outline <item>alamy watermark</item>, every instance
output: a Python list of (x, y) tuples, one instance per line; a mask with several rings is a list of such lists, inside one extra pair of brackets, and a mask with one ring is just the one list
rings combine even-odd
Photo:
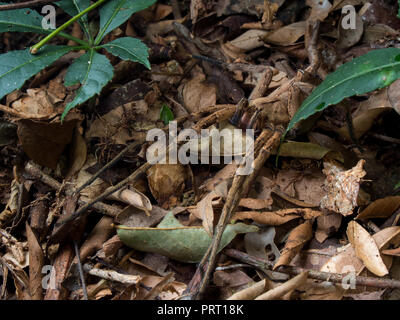
[(244, 130), (230, 127), (219, 130), (215, 128), (209, 129), (203, 129), (198, 133), (192, 129), (184, 129), (178, 134), (176, 121), (169, 122), (168, 135), (162, 130), (157, 128), (149, 130), (146, 137), (147, 141), (155, 142), (147, 149), (146, 156), (146, 160), (151, 164), (175, 164), (179, 163), (184, 165), (189, 164), (221, 164), (221, 159), (223, 164), (229, 164), (234, 161), (242, 164), (237, 170), (237, 175), (248, 175), (253, 172), (254, 148), (254, 129), (248, 129)]

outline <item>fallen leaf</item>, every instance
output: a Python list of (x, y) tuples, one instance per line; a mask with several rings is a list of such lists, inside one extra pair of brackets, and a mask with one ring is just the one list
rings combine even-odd
[(293, 258), (299, 253), (302, 248), (312, 237), (312, 223), (308, 221), (302, 224), (301, 224), (295, 228), (291, 231), (287, 240), (285, 246), (282, 251), (280, 256), (273, 269), (276, 270), (279, 266), (284, 265), (288, 265)]
[[(210, 245), (212, 239), (202, 227), (183, 227), (170, 211), (164, 218), (156, 228), (137, 228), (122, 226), (117, 226), (117, 233), (121, 240), (128, 246), (137, 250), (161, 254), (176, 260), (189, 263), (196, 263), (200, 261)], [(223, 234), (219, 249), (220, 252), (237, 234), (251, 232), (255, 232), (259, 229), (255, 226), (248, 225), (241, 223), (228, 225)]]
[(323, 171), (326, 176), (325, 187), (327, 194), (321, 199), (320, 206), (323, 209), (328, 209), (339, 213), (345, 216), (353, 214), (353, 210), (357, 205), (357, 199), (359, 191), (361, 178), (365, 176), (366, 172), (362, 169), (365, 163), (365, 160), (360, 160), (355, 167), (349, 170), (345, 171), (333, 161), (325, 161)]
[(348, 225), (347, 234), (349, 241), (352, 245), (354, 247), (356, 256), (361, 259), (368, 270), (375, 274), (379, 276), (383, 276), (389, 273), (388, 272), (387, 268), (383, 261), (376, 243), (370, 234), (360, 225), (356, 221), (351, 221)]
[(322, 212), (314, 210), (307, 208), (293, 208), (291, 209), (284, 209), (270, 212), (244, 211), (236, 212), (231, 220), (234, 221), (248, 219), (250, 219), (258, 223), (271, 226), (278, 226), (283, 224), (294, 219), (302, 218), (307, 219), (314, 218), (320, 216)]
[(400, 196), (390, 196), (380, 199), (376, 200), (371, 203), (364, 209), (360, 212), (356, 218), (360, 220), (365, 220), (373, 218), (387, 218), (391, 216), (400, 206)]
[(319, 216), (317, 219), (317, 229), (315, 233), (315, 237), (317, 241), (321, 243), (323, 242), (330, 236), (337, 232), (341, 224), (342, 220), (342, 215), (339, 214), (334, 212), (328, 212), (323, 215)]

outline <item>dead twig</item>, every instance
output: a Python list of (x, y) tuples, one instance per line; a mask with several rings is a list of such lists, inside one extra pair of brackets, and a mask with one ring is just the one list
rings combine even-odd
[[(308, 278), (317, 280), (326, 281), (334, 283), (343, 283), (349, 281), (349, 274), (343, 274), (324, 272), (293, 266), (284, 265), (279, 267), (276, 271), (292, 275), (298, 275), (304, 272), (308, 272)], [(242, 262), (247, 263), (255, 267), (264, 272), (272, 270), (274, 264), (269, 261), (251, 256), (243, 252), (233, 249), (225, 249), (223, 253)], [(383, 288), (400, 289), (400, 280), (384, 279), (359, 276), (354, 276), (355, 286), (362, 286), (378, 288)]]
[(121, 283), (130, 285), (137, 284), (140, 282), (141, 277), (137, 275), (122, 274), (112, 270), (104, 270), (96, 268), (95, 268), (90, 264), (84, 264), (83, 267), (84, 271), (91, 275), (107, 280), (119, 282)]
[(78, 269), (79, 274), (81, 282), (83, 292), (84, 300), (88, 300), (88, 296), (87, 291), (84, 274), (80, 257), (78, 245), (76, 241), (73, 241), (74, 248), (77, 261)]

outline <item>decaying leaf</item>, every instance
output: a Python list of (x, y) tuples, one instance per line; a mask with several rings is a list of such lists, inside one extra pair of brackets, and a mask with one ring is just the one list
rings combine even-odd
[(274, 266), (274, 270), (280, 266), (289, 264), (292, 259), (296, 256), (305, 244), (307, 242), (312, 238), (312, 224), (308, 221), (304, 222), (306, 223), (301, 224), (295, 228), (291, 231), (287, 240), (285, 246), (282, 251), (280, 257)]
[(269, 212), (246, 211), (236, 212), (234, 216), (232, 217), (232, 221), (242, 220), (246, 219), (250, 219), (258, 223), (271, 226), (278, 226), (283, 224), (294, 219), (302, 218), (307, 219), (314, 218), (320, 216), (322, 212), (314, 210), (307, 208), (294, 208), (292, 209), (285, 209)]
[(400, 206), (400, 196), (392, 196), (376, 200), (370, 204), (364, 209), (359, 213), (356, 219), (365, 220), (373, 218), (387, 218), (391, 216)]
[(348, 225), (347, 231), (347, 235), (350, 242), (354, 248), (356, 256), (362, 260), (364, 264), (370, 271), (379, 276), (383, 276), (389, 273), (383, 261), (376, 243), (370, 234), (360, 225), (356, 221), (351, 221)]
[[(208, 248), (211, 242), (211, 238), (203, 227), (184, 227), (174, 216), (171, 211), (164, 218), (156, 228), (137, 228), (121, 226), (117, 226), (117, 233), (121, 240), (128, 246), (141, 251), (158, 253), (179, 261), (191, 263), (195, 263), (199, 262)], [(237, 234), (251, 232), (255, 232), (259, 229), (255, 226), (252, 226), (241, 223), (228, 225), (223, 234), (219, 250), (222, 250)]]
[(183, 190), (185, 185), (186, 173), (185, 167), (181, 164), (156, 164), (151, 167), (147, 172), (147, 177), (151, 193), (157, 200), (161, 205), (171, 200), (170, 198), (175, 195), (179, 195)]
[(315, 233), (315, 237), (317, 241), (321, 243), (325, 241), (328, 237), (335, 233), (339, 228), (341, 224), (342, 220), (342, 215), (339, 214), (335, 212), (328, 212), (323, 215), (319, 216), (317, 219), (317, 229)]
[(363, 166), (366, 160), (360, 160), (355, 167), (349, 170), (345, 171), (339, 166), (332, 161), (328, 161), (324, 162), (324, 169), (323, 171), (326, 176), (325, 187), (327, 194), (321, 199), (320, 206), (322, 208), (328, 209), (339, 213), (345, 216), (352, 214), (354, 209), (357, 205), (357, 199), (359, 191), (361, 178), (365, 176), (366, 172), (363, 170)]

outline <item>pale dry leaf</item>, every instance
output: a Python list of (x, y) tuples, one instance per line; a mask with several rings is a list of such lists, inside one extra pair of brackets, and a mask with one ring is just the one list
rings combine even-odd
[(281, 225), (285, 223), (294, 219), (302, 218), (307, 219), (311, 219), (320, 216), (322, 212), (314, 210), (307, 208), (294, 208), (290, 209), (285, 209), (269, 212), (246, 211), (242, 211), (236, 212), (232, 218), (232, 221), (242, 220), (246, 219), (250, 219), (258, 223), (271, 226), (276, 226)]
[[(330, 259), (321, 267), (320, 271), (326, 272), (337, 273), (347, 273), (353, 271), (358, 275), (362, 272), (365, 266), (361, 260), (357, 257), (354, 249), (351, 244), (347, 244), (339, 249), (337, 253)], [(372, 236), (379, 250), (384, 250), (390, 243), (398, 244), (400, 237), (400, 227), (396, 226), (383, 229)]]
[(265, 42), (277, 45), (288, 46), (293, 44), (301, 37), (305, 35), (306, 23), (305, 21), (299, 21), (301, 22), (296, 22), (289, 25), (283, 27), (277, 30), (272, 33), (264, 35), (263, 39)]
[(283, 298), (283, 296), (293, 291), (303, 285), (304, 285), (307, 280), (308, 276), (308, 272), (304, 272), (300, 274), (289, 280), (281, 285), (274, 288), (255, 298), (255, 300), (275, 300)]
[(327, 194), (321, 199), (320, 205), (321, 209), (327, 209), (341, 214), (345, 216), (353, 214), (353, 210), (357, 205), (357, 199), (360, 187), (361, 178), (365, 176), (366, 173), (363, 168), (366, 160), (360, 160), (355, 167), (346, 171), (340, 166), (332, 160), (324, 162), (324, 168), (323, 172), (326, 176), (325, 184), (324, 186)]
[(198, 218), (202, 220), (202, 224), (204, 228), (211, 237), (213, 234), (213, 229), (214, 213), (213, 209), (212, 204), (213, 199), (217, 198), (219, 196), (214, 192), (213, 191), (208, 194), (200, 201), (198, 202), (197, 206), (198, 214), (199, 214)]
[(388, 272), (387, 268), (383, 261), (376, 243), (372, 237), (361, 225), (354, 221), (351, 221), (348, 225), (347, 231), (347, 235), (350, 242), (354, 248), (356, 256), (361, 259), (368, 270), (375, 274), (379, 276), (383, 276), (389, 273)]

